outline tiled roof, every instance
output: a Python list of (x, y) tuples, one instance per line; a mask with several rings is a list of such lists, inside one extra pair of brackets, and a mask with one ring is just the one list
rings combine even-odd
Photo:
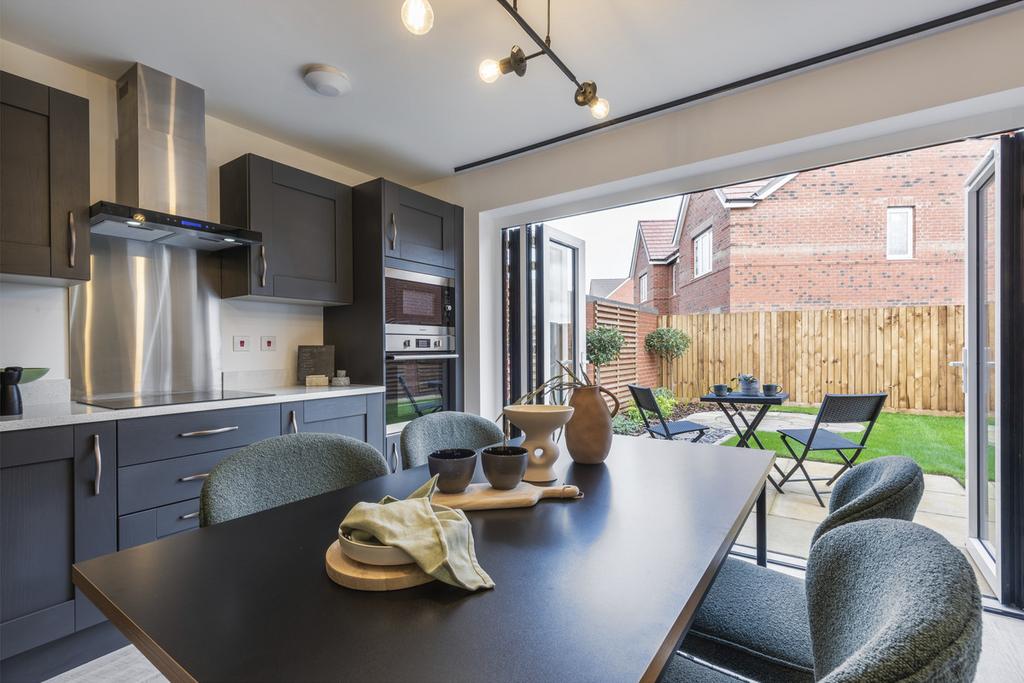
[(638, 225), (648, 252), (648, 257), (652, 260), (662, 260), (667, 258), (677, 250), (673, 240), (676, 224), (676, 220), (641, 220)]
[(719, 188), (718, 193), (724, 202), (755, 203), (763, 199), (793, 178), (798, 174), (790, 174), (783, 176), (778, 176), (756, 181), (745, 182)]
[(627, 278), (596, 278), (591, 280), (589, 295), (598, 297), (606, 298), (616, 290)]

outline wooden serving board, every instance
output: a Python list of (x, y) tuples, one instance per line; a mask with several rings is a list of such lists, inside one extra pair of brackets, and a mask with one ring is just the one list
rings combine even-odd
[(514, 489), (504, 490), (495, 489), (488, 484), (470, 484), (465, 491), (455, 494), (435, 493), (432, 498), (433, 503), (466, 511), (531, 507), (543, 498), (583, 498), (583, 493), (575, 486), (536, 486), (522, 481)]
[(352, 589), (366, 591), (385, 591), (398, 590), (418, 586), (435, 580), (414, 564), (391, 566), (376, 566), (359, 563), (349, 558), (341, 551), (339, 541), (335, 540), (328, 548), (325, 557), (326, 570), (331, 580), (340, 585)]

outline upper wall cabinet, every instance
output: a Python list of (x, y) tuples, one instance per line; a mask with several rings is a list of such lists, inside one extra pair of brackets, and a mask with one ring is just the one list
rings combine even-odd
[(87, 100), (7, 73), (0, 73), (0, 275), (51, 279), (56, 283), (73, 284), (90, 278), (89, 177), (89, 108)]
[(262, 232), (263, 245), (224, 251), (222, 255), (222, 296), (281, 300), (328, 305), (352, 303), (352, 262), (351, 187), (251, 154), (247, 154), (220, 167), (221, 222)]
[(457, 250), (455, 246), (455, 207), (443, 201), (382, 179), (383, 188), (385, 256), (435, 266), (454, 269)]

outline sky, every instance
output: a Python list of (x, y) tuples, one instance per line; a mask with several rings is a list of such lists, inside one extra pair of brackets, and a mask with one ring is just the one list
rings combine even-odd
[(663, 199), (565, 218), (545, 222), (545, 226), (549, 226), (583, 239), (586, 243), (586, 286), (589, 293), (591, 280), (597, 278), (627, 277), (629, 271), (635, 239), (637, 221), (643, 220), (673, 220), (677, 219), (681, 196)]

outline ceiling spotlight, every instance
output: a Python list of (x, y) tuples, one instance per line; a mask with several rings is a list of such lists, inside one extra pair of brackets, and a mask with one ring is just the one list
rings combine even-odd
[(324, 64), (312, 64), (305, 68), (303, 78), (306, 84), (313, 90), (322, 96), (334, 97), (346, 94), (352, 90), (351, 83), (347, 75), (335, 67)]
[(606, 117), (610, 110), (610, 105), (606, 99), (597, 97), (597, 84), (592, 81), (585, 81), (578, 86), (574, 96), (574, 100), (577, 105), (589, 107), (593, 117), (597, 119), (602, 119)]
[(478, 69), (478, 76), (486, 83), (492, 83), (505, 74), (513, 72), (520, 76), (525, 76), (528, 58), (519, 46), (512, 46), (510, 56), (501, 60), (487, 59), (481, 62)]
[(401, 20), (408, 31), (415, 35), (423, 35), (429, 32), (433, 26), (434, 18), (434, 12), (428, 0), (405, 0), (401, 9)]

